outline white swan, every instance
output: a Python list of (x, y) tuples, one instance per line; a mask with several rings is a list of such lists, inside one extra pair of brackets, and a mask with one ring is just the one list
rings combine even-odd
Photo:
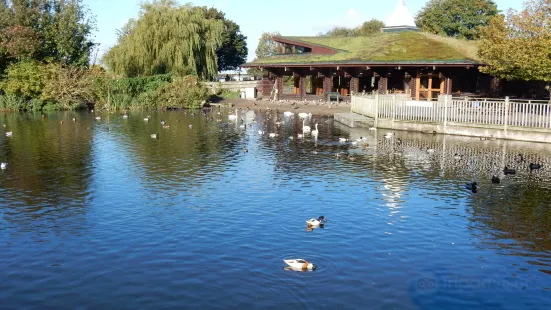
[(7, 132), (5, 133), (6, 137), (12, 137), (13, 134), (12, 131)]
[(7, 166), (8, 164), (4, 162), (0, 163), (0, 169), (3, 170), (7, 169)]
[(303, 128), (303, 133), (309, 133), (311, 131), (311, 127), (309, 126), (305, 126), (305, 120), (303, 120), (303, 125), (302, 130)]
[(236, 115), (231, 114), (233, 115), (228, 115), (229, 120), (236, 120), (237, 118), (238, 112), (236, 109), (235, 114)]
[(289, 111), (286, 111), (282, 114), (285, 114), (283, 115), (289, 117), (294, 115), (294, 113)]
[(314, 136), (318, 136), (319, 132), (318, 129), (318, 125), (316, 122), (315, 127), (315, 128), (317, 128), (310, 133)]
[(293, 270), (298, 271), (311, 271), (316, 269), (316, 265), (309, 262), (303, 259), (284, 259), (286, 260), (282, 260)]

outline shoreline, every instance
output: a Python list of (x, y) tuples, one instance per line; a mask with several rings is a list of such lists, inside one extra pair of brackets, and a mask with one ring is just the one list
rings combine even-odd
[(310, 113), (318, 115), (332, 115), (335, 113), (339, 113), (350, 112), (351, 108), (350, 104), (346, 102), (341, 102), (338, 104), (334, 103), (330, 105), (330, 104), (323, 102), (310, 103), (305, 104), (305, 102), (299, 102), (296, 109), (291, 106), (292, 101), (286, 101), (272, 102), (265, 100), (230, 99), (223, 99), (213, 105), (229, 106), (230, 103), (232, 108), (248, 108), (254, 110), (266, 109), (279, 110), (282, 112), (286, 111), (290, 111), (294, 113)]

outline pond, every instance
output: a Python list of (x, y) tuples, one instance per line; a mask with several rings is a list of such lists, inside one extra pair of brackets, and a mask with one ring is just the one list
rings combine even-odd
[[(305, 121), (312, 127), (318, 122), (319, 137), (299, 139), (303, 124), (297, 116), (288, 119), (282, 113), (259, 111), (240, 114), (235, 122), (227, 117), (233, 111), (216, 109), (205, 113), (198, 111), (153, 113), (145, 122), (146, 112), (131, 112), (128, 118), (106, 113), (0, 114), (0, 161), (8, 164), (0, 173), (0, 303), (6, 308), (186, 308), (347, 309), (351, 308), (402, 309), (486, 308), (491, 309), (547, 309), (551, 308), (551, 145), (505, 141), (483, 141), (471, 138), (398, 132), (393, 137), (385, 138), (386, 131), (352, 130), (333, 122), (332, 117), (315, 115)], [(287, 269), (283, 259), (303, 259), (318, 266), (314, 271), (298, 272)], [(323, 228), (306, 229), (306, 220), (323, 215), (328, 220)], [(466, 188), (466, 183), (476, 181), (480, 187), (475, 194)], [(517, 170), (515, 175), (502, 176), (504, 166)], [(542, 163), (542, 169), (529, 171), (528, 163)], [(500, 184), (491, 184), (494, 173), (501, 178)]]

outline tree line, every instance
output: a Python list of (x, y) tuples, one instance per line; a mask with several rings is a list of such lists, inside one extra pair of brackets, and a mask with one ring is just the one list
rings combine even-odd
[(142, 3), (138, 18), (127, 21), (125, 26), (117, 31), (118, 41), (106, 54), (101, 61), (103, 66), (91, 64), (91, 58), (98, 45), (91, 40), (96, 28), (95, 18), (81, 0), (0, 0), (0, 110), (50, 110), (82, 108), (97, 104), (124, 109), (135, 107), (162, 108), (197, 107), (211, 96), (200, 81), (215, 79), (219, 71), (237, 69), (246, 59), (248, 52), (245, 37), (236, 23), (226, 18), (224, 13), (212, 8), (178, 4), (173, 0), (158, 0)]

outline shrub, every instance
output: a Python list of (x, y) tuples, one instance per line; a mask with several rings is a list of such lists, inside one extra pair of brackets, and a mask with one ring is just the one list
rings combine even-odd
[(9, 111), (13, 111), (22, 110), (25, 108), (26, 100), (22, 97), (15, 95), (11, 94), (7, 94), (5, 95), (0, 95), (0, 110)]
[(190, 76), (185, 76), (187, 77), (177, 78), (171, 83), (165, 86), (161, 89), (157, 107), (162, 109), (181, 108), (199, 108), (204, 101), (208, 100), (209, 96), (209, 92), (205, 85), (197, 81), (196, 77)]
[(6, 70), (5, 79), (0, 84), (0, 89), (9, 95), (13, 95), (21, 97), (25, 99), (39, 98), (46, 82), (47, 74), (46, 66), (35, 61), (25, 61), (12, 64)]

